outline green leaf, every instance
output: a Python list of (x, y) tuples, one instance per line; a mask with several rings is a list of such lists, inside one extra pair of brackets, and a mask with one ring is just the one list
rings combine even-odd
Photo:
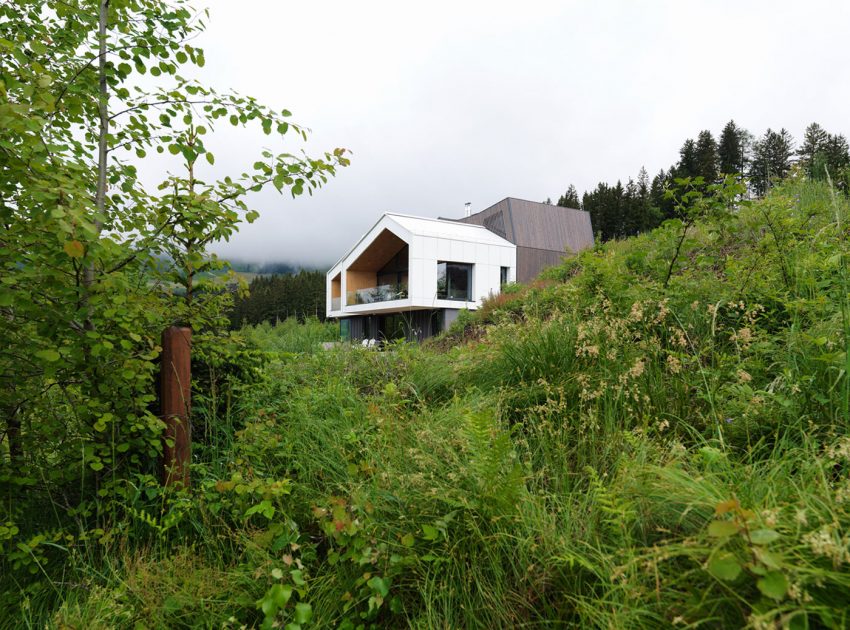
[(51, 362), (55, 362), (60, 359), (60, 355), (57, 351), (50, 349), (46, 349), (35, 352), (36, 357), (45, 361)]
[(765, 548), (761, 547), (753, 547), (753, 551), (758, 560), (766, 567), (769, 569), (780, 569), (782, 565), (781, 557)]
[(304, 586), (306, 583), (303, 577), (302, 571), (297, 569), (293, 569), (290, 574), (294, 583), (298, 586)]
[(381, 577), (375, 576), (370, 579), (367, 583), (370, 588), (374, 591), (378, 593), (383, 597), (386, 597), (389, 591), (389, 588), (387, 584)]
[(708, 528), (708, 534), (713, 537), (718, 538), (726, 538), (734, 535), (738, 533), (738, 526), (734, 523), (730, 521), (713, 521)]
[(708, 570), (713, 576), (719, 579), (729, 581), (736, 579), (741, 572), (742, 568), (740, 563), (736, 557), (731, 553), (725, 552), (718, 552), (712, 557), (708, 564)]
[(247, 517), (258, 513), (270, 520), (274, 515), (275, 509), (270, 500), (263, 500), (258, 504), (246, 510), (245, 515)]
[(312, 616), (312, 608), (310, 604), (305, 602), (299, 602), (295, 607), (295, 622), (300, 625), (308, 623)]
[(213, 153), (208, 152), (205, 154), (207, 162), (211, 165), (214, 165), (215, 161), (215, 159)]
[(294, 588), (290, 585), (274, 584), (270, 590), (273, 600), (281, 609), (287, 604), (291, 597)]
[(434, 527), (427, 524), (423, 524), (422, 529), (424, 536), (425, 540), (430, 540), (432, 541), (437, 539), (438, 535), (438, 530)]
[(401, 537), (401, 544), (406, 547), (413, 547), (415, 540), (413, 534), (407, 534)]
[(765, 545), (777, 540), (780, 536), (777, 532), (771, 529), (760, 529), (752, 532), (751, 531), (750, 538), (753, 544), (761, 545)]
[(774, 570), (769, 572), (757, 581), (757, 586), (763, 594), (772, 599), (778, 601), (784, 598), (789, 587), (787, 579), (783, 573)]
[(76, 240), (72, 240), (66, 242), (63, 247), (66, 254), (73, 258), (80, 258), (84, 256), (85, 251), (84, 247), (80, 241)]

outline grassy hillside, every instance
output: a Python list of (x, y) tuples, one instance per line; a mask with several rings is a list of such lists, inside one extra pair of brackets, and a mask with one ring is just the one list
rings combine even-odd
[(850, 596), (850, 416), (847, 201), (822, 184), (793, 180), (751, 205), (702, 213), (692, 226), (673, 221), (648, 234), (598, 247), (549, 271), (531, 287), (514, 287), (425, 347), (397, 345), (385, 353), (346, 348), (320, 352), (315, 341), (334, 335), (330, 328), (269, 327), (248, 331), (248, 339), (274, 355), (228, 405), (206, 409), (191, 493), (163, 496), (141, 488), (99, 542), (44, 552), (52, 561), (30, 577), (6, 572), (0, 582), (15, 613), (9, 627), (24, 623), (65, 627), (338, 627), (342, 628), (685, 627), (847, 627)]

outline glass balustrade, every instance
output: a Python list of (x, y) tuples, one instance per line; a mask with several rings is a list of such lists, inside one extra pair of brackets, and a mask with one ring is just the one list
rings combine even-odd
[(405, 299), (408, 297), (408, 288), (406, 284), (386, 284), (373, 287), (359, 289), (355, 291), (349, 291), (347, 294), (346, 304), (350, 305), (363, 304), (368, 304), (387, 301)]

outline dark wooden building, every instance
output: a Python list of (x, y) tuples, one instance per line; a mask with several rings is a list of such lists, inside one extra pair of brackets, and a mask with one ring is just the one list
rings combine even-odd
[(594, 241), (589, 212), (509, 197), (471, 216), (454, 220), (483, 226), (517, 246), (516, 282), (524, 283), (533, 280), (544, 268), (559, 264), (564, 256), (578, 252), (593, 245)]

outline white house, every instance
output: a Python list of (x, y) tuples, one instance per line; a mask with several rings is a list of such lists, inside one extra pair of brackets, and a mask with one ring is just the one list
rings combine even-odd
[(476, 309), (488, 295), (499, 293), (501, 286), (516, 279), (516, 245), (483, 226), (449, 220), (417, 217), (387, 212), (327, 273), (327, 317), (339, 319), (343, 338), (354, 339), (423, 339), (443, 330), (453, 321), (460, 309)]

